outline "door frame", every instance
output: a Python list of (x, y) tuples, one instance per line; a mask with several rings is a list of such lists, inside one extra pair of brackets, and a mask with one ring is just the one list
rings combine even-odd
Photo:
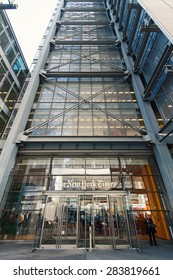
[[(120, 197), (124, 197), (128, 195), (129, 194), (125, 191), (79, 191), (74, 193), (73, 191), (46, 191), (42, 193), (44, 194), (42, 195), (46, 197), (45, 202), (45, 206), (43, 212), (43, 220), (41, 229), (40, 240), (40, 247), (45, 247), (44, 243), (42, 243), (43, 238), (43, 234), (45, 222), (45, 214), (46, 214), (48, 198), (51, 197), (63, 197), (61, 198), (70, 197), (76, 197), (77, 203), (77, 216), (76, 237), (76, 244), (75, 248), (73, 243), (73, 245), (65, 246), (69, 249), (80, 248), (78, 247), (78, 243), (79, 225), (79, 197), (84, 196), (84, 197), (88, 196), (92, 196), (92, 212), (94, 208), (93, 204), (94, 198), (95, 197), (105, 197), (107, 200), (108, 205), (109, 203), (109, 197), (116, 198)], [(95, 230), (94, 226), (91, 226), (89, 230), (89, 235), (90, 233), (89, 239), (89, 246), (90, 247), (86, 246), (86, 239), (85, 242), (85, 246), (81, 249), (89, 250), (93, 250), (95, 246)], [(113, 248), (111, 249), (116, 249), (116, 244), (114, 239), (112, 236), (112, 244), (106, 245), (97, 245), (96, 248), (98, 249), (102, 248), (103, 249), (108, 249)], [(56, 240), (56, 244), (54, 245), (55, 249), (62, 249), (62, 245), (61, 242)], [(86, 236), (86, 231), (85, 233), (85, 238)], [(92, 217), (93, 221), (94, 217)], [(91, 241), (90, 239), (91, 237), (92, 239)], [(85, 226), (86, 228), (86, 223)], [(57, 237), (58, 239), (58, 234)]]

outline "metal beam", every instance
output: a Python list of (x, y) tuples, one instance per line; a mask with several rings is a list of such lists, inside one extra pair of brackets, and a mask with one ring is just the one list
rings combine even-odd
[(69, 8), (65, 8), (64, 11), (67, 12), (105, 12), (106, 10), (106, 8), (102, 7), (104, 8), (100, 7), (97, 8), (93, 7), (73, 7)]
[(118, 0), (116, 11), (116, 21), (120, 20), (119, 19), (119, 18), (120, 4), (121, 0)]
[(127, 29), (128, 27), (131, 14), (131, 9), (128, 9), (125, 21), (125, 23), (123, 31), (123, 39), (124, 41), (127, 39), (127, 35), (126, 32), (127, 34)]
[[(60, 113), (41, 123), (35, 126), (30, 128), (23, 132), (23, 135), (28, 135), (34, 131), (60, 117), (66, 113), (67, 113), (81, 106), (82, 105), (86, 104), (90, 107), (98, 110), (104, 113), (108, 116), (109, 116), (118, 121), (124, 125), (130, 127), (136, 131), (141, 135), (143, 136), (147, 136), (148, 135), (147, 131), (144, 130), (139, 127), (135, 126), (123, 119), (118, 118), (117, 116), (106, 110), (101, 108), (101, 107), (92, 102), (93, 101), (89, 100), (95, 96), (91, 96), (88, 98), (83, 98), (74, 92), (69, 90), (67, 90), (68, 93), (77, 98), (77, 100), (81, 100), (74, 105)], [(49, 82), (49, 81), (45, 75), (45, 74), (41, 73), (40, 75), (44, 78)], [(123, 79), (125, 80), (128, 79), (129, 75), (128, 73)], [(49, 83), (56, 84), (56, 82), (50, 81), (51, 82)], [(100, 93), (99, 91), (98, 93), (94, 95), (99, 95)], [(61, 86), (59, 85), (59, 87), (63, 87)]]
[(116, 40), (94, 40), (96, 41), (92, 40), (82, 40), (84, 41), (80, 40), (54, 40), (56, 41), (52, 41), (51, 43), (57, 45), (114, 45), (116, 44)]
[(173, 131), (173, 116), (160, 130), (157, 134), (157, 136), (160, 142), (161, 142), (169, 136)]
[(165, 65), (165, 72), (166, 76), (173, 76), (173, 66), (171, 65)]
[(8, 179), (11, 173), (11, 171), (14, 166), (18, 149), (18, 147), (15, 142), (17, 137), (20, 132), (24, 130), (34, 101), (35, 95), (37, 91), (39, 83), (39, 74), (45, 63), (48, 55), (49, 49), (49, 42), (53, 37), (55, 33), (56, 28), (55, 27), (63, 2), (60, 2), (56, 10), (56, 17), (54, 17), (48, 33), (45, 39), (43, 47), (40, 53), (41, 58), (36, 65), (34, 69), (34, 74), (31, 78), (29, 84), (27, 88), (16, 116), (2, 151), (0, 158), (0, 214), (3, 207), (3, 203), (2, 198), (6, 187), (8, 183)]
[(114, 2), (112, 6), (110, 7), (112, 10), (113, 15), (117, 14), (116, 13), (116, 0), (114, 0)]
[[(117, 25), (115, 25), (115, 29), (118, 39), (122, 42), (121, 46), (123, 55), (126, 62), (127, 68), (132, 74), (132, 83), (135, 93), (139, 106), (142, 115), (145, 122), (146, 127), (147, 131), (151, 134), (155, 142), (152, 144), (152, 148), (154, 152), (155, 157), (160, 170), (163, 181), (172, 207), (173, 209), (173, 171), (172, 173), (173, 167), (173, 161), (169, 150), (167, 146), (167, 144), (163, 143), (164, 142), (160, 143), (154, 138), (155, 134), (159, 130), (158, 125), (158, 123), (151, 107), (150, 103), (146, 102), (143, 102), (143, 100), (141, 94), (144, 90), (144, 88), (141, 80), (139, 76), (134, 74), (133, 71), (132, 64), (133, 66), (133, 61), (132, 57), (127, 56), (126, 49), (126, 44), (121, 40), (122, 36), (117, 27)], [(112, 20), (116, 21), (115, 20), (113, 15), (111, 15)]]
[[(91, 63), (100, 63), (98, 64), (103, 65), (113, 69), (118, 69), (118, 73), (119, 71), (124, 73), (125, 69), (112, 64), (113, 63), (107, 63), (101, 60), (96, 59), (91, 56), (99, 53), (97, 52), (99, 51), (92, 52), (88, 54), (84, 55), (81, 54), (81, 52), (73, 51), (72, 51), (66, 47), (62, 46), (64, 47), (58, 47), (58, 49), (55, 49), (59, 51), (60, 49), (61, 51), (64, 50), (65, 52), (69, 52), (70, 54), (74, 54), (78, 56), (79, 58), (72, 59), (64, 63), (62, 63), (50, 68), (47, 68), (46, 71), (50, 71), (50, 72), (55, 69), (60, 68), (62, 66), (66, 65), (70, 63), (70, 64), (72, 63), (80, 60), (83, 59), (91, 61)], [(105, 47), (102, 46), (102, 50), (104, 47), (104, 49), (106, 48), (106, 50), (113, 48), (111, 47), (107, 48), (108, 47), (103, 46)], [(118, 40), (117, 45), (119, 42)]]
[(122, 0), (122, 4), (120, 12), (119, 21), (119, 29), (121, 30), (122, 29), (122, 25), (123, 17), (125, 9), (126, 0)]
[[(70, 0), (65, 0), (66, 3), (71, 2), (81, 2), (84, 0), (72, 0), (74, 1)], [(100, 0), (85, 0), (85, 2), (90, 2), (95, 3), (93, 2), (100, 3)]]
[(128, 54), (130, 54), (132, 50), (132, 47), (134, 39), (136, 32), (140, 17), (142, 9), (142, 8), (139, 9), (135, 12), (137, 13), (135, 19), (134, 24), (133, 24), (129, 39), (128, 46)]
[(73, 71), (69, 72), (49, 71), (51, 72), (46, 72), (44, 75), (47, 77), (124, 77), (125, 74), (123, 72), (117, 71), (95, 72), (87, 71), (89, 72), (71, 72)]
[(141, 25), (140, 30), (141, 28), (141, 32), (150, 32), (148, 33), (153, 32), (161, 32), (161, 31), (158, 26), (155, 25), (155, 24), (151, 24), (147, 26), (145, 25)]
[(135, 61), (134, 66), (134, 73), (138, 71), (140, 68), (140, 62), (144, 53), (145, 49), (147, 45), (147, 44), (150, 34), (151, 33), (147, 32), (145, 33), (144, 33), (141, 45)]
[(72, 21), (68, 20), (70, 21), (62, 21), (59, 23), (58, 21), (58, 24), (63, 25), (108, 25), (109, 23), (109, 21), (108, 20), (104, 21), (93, 21), (95, 20), (91, 21)]
[(14, 9), (17, 9), (17, 5), (13, 4), (0, 4), (0, 10)]
[(144, 142), (142, 137), (140, 136), (120, 136), (116, 137), (108, 136), (110, 137), (94, 136), (77, 136), (79, 137), (71, 136), (63, 136), (59, 137), (51, 136), (38, 136), (29, 135), (26, 142), (29, 143), (51, 143), (52, 141), (56, 143), (69, 143), (73, 142), (75, 143), (90, 142), (94, 143), (107, 142), (111, 142), (113, 143), (118, 142), (123, 143), (122, 146), (125, 143), (137, 143), (137, 142), (142, 144)]
[[(69, 38), (74, 39), (75, 36), (81, 35), (81, 31), (78, 30), (78, 26), (75, 26), (70, 28), (74, 31), (72, 35), (64, 36), (65, 39), (71, 39)], [(106, 26), (99, 26), (95, 27), (95, 26), (86, 31), (85, 29), (85, 34), (92, 34), (92, 32), (97, 32), (97, 31), (102, 29), (106, 27)], [(57, 40), (58, 40), (58, 36), (60, 34), (57, 34), (57, 36), (54, 37), (54, 40), (52, 40), (52, 43)], [(60, 22), (56, 24), (59, 25), (60, 28), (61, 24)], [(110, 24), (109, 21), (107, 26), (109, 26), (110, 28)], [(68, 28), (68, 26), (65, 27)], [(70, 40), (72, 41), (74, 40)], [(105, 40), (105, 37), (104, 38)]]
[(131, 3), (127, 4), (128, 9), (141, 9), (142, 8), (138, 3), (134, 4), (136, 3), (129, 4)]

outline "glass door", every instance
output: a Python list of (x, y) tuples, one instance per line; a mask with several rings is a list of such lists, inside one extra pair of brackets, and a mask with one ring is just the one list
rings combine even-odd
[(40, 244), (43, 247), (48, 247), (60, 249), (66, 248), (71, 249), (78, 248), (82, 248), (86, 250), (110, 248), (114, 249), (126, 247), (133, 247), (132, 240), (135, 240), (134, 232), (131, 231), (134, 227), (134, 224), (129, 217), (124, 196), (117, 196), (112, 194), (108, 195), (94, 194), (77, 194), (74, 196), (48, 196), (47, 198), (43, 216), (43, 220), (41, 233)]
[(99, 249), (104, 248), (110, 248), (114, 249), (124, 247), (129, 247), (128, 222), (126, 218), (126, 213), (124, 205), (124, 197), (114, 197), (110, 195), (105, 196), (95, 196), (93, 206), (94, 204), (94, 230), (93, 228), (94, 234), (93, 233), (94, 243), (94, 247)]
[(94, 247), (99, 249), (103, 248), (108, 247), (108, 248), (113, 247), (113, 237), (114, 233), (113, 228), (113, 223), (109, 207), (108, 196), (94, 196), (93, 199), (93, 211), (94, 219), (93, 230), (94, 234), (93, 235), (93, 239)]
[(115, 249), (121, 247), (129, 247), (130, 242), (129, 240), (128, 221), (126, 218), (126, 213), (124, 205), (124, 201), (123, 197), (112, 197), (108, 195), (103, 196), (95, 195), (80, 195), (78, 202), (78, 231), (77, 235), (78, 239), (77, 246), (79, 248), (85, 248), (86, 250), (99, 249), (111, 249), (109, 248)]
[(77, 197), (69, 197), (63, 196), (55, 197), (47, 197), (47, 200), (44, 212), (44, 216), (42, 229), (41, 240), (41, 246), (47, 248), (55, 248), (59, 249), (68, 248), (76, 248), (76, 243), (77, 221)]
[(91, 195), (80, 195), (78, 199), (78, 236), (77, 247), (79, 248), (83, 248), (87, 250), (91, 250), (93, 247), (93, 233), (94, 235), (93, 228), (93, 196)]
[(125, 200), (124, 196), (117, 197), (112, 196), (108, 196), (109, 211), (110, 217), (110, 222), (112, 226), (111, 231), (112, 241), (112, 245), (114, 249), (121, 248), (129, 247), (130, 246), (129, 233), (129, 225), (126, 212)]

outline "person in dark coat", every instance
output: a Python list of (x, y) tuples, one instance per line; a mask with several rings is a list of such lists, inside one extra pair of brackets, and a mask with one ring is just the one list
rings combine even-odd
[(149, 237), (150, 245), (153, 246), (153, 242), (156, 247), (157, 245), (155, 234), (156, 232), (156, 227), (152, 220), (152, 219), (147, 217), (145, 220), (146, 228), (146, 233), (147, 233)]

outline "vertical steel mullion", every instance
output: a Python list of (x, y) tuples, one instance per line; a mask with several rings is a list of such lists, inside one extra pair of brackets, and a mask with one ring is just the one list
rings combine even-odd
[[(94, 209), (95, 211), (94, 206), (94, 198), (95, 198), (92, 194), (92, 221), (91, 225), (92, 235), (92, 248), (95, 248), (95, 226), (94, 213)], [(96, 198), (97, 200), (97, 197)]]
[(77, 195), (77, 219), (76, 234), (76, 248), (80, 247), (79, 246), (79, 242), (80, 230), (80, 195)]
[(120, 155), (118, 155), (119, 168), (120, 172), (120, 182), (123, 190), (125, 191), (125, 187), (123, 173), (122, 168)]
[(59, 201), (57, 207), (58, 224), (56, 232), (56, 249), (59, 248), (60, 248), (60, 236), (61, 222), (61, 211), (60, 202), (60, 198), (59, 196)]
[(50, 158), (49, 169), (47, 176), (46, 174), (47, 179), (46, 186), (46, 190), (49, 190), (50, 186), (50, 184), (52, 177), (52, 164), (53, 156), (52, 154)]
[[(84, 230), (85, 230), (84, 234), (85, 238), (84, 236), (85, 240), (84, 241), (85, 246), (83, 247), (85, 247), (85, 251), (87, 251), (87, 236), (86, 225), (87, 227), (86, 220), (86, 209), (84, 212), (85, 216), (84, 217)], [(86, 205), (86, 190), (84, 196), (83, 194), (84, 202), (85, 207)]]
[[(77, 136), (79, 136), (80, 126), (80, 104), (77, 108)], [(78, 77), (79, 81), (79, 92), (78, 96), (79, 94), (77, 101), (78, 105), (80, 102), (79, 101), (81, 96), (79, 95), (81, 95), (80, 90), (81, 92), (81, 79), (79, 78)]]
[(116, 8), (117, 0), (114, 0), (113, 3), (112, 7), (113, 13), (114, 16), (116, 13)]
[[(85, 224), (84, 222), (85, 228), (85, 235), (84, 233), (85, 239), (84, 243), (85, 245), (85, 252), (87, 249), (87, 227), (86, 229), (87, 226), (86, 221), (87, 223), (86, 218), (86, 210), (84, 211), (85, 215)], [(86, 154), (84, 155), (85, 167), (85, 182), (86, 180)], [(85, 188), (84, 200), (84, 204), (86, 207), (86, 190)]]
[(128, 54), (130, 54), (132, 50), (132, 47), (133, 43), (137, 28), (141, 14), (142, 10), (142, 8), (138, 7), (140, 8), (136, 10), (136, 16), (131, 32), (128, 44)]
[(48, 196), (46, 196), (45, 206), (43, 214), (43, 220), (42, 224), (40, 237), (39, 248), (41, 247), (43, 235), (45, 220), (45, 216), (46, 212), (47, 208), (46, 210), (47, 206)]
[(122, 0), (118, 0), (116, 14), (116, 21), (120, 20), (119, 19), (120, 5), (120, 4)]
[[(92, 135), (95, 136), (95, 131), (94, 124), (95, 124), (94, 120), (94, 116), (93, 107), (91, 107), (91, 113), (92, 119), (91, 123), (92, 125)], [(93, 92), (93, 85), (91, 79), (90, 81), (90, 85), (91, 93), (91, 97), (93, 94), (92, 95)], [(93, 102), (93, 96), (92, 98), (92, 104)]]
[[(127, 230), (130, 246), (132, 249), (133, 247), (133, 245), (131, 235), (130, 228), (129, 219), (126, 207), (125, 200), (124, 198), (123, 201), (123, 206), (124, 212), (126, 219)], [(127, 196), (128, 201), (129, 199), (129, 197)]]
[(128, 27), (131, 14), (131, 10), (132, 9), (128, 8), (126, 19), (125, 24), (123, 31), (123, 40), (125, 41), (127, 38), (127, 29)]
[(114, 249), (116, 248), (115, 237), (114, 227), (111, 210), (111, 206), (110, 195), (107, 196), (109, 208), (109, 234), (111, 237), (111, 241), (113, 241), (109, 244), (111, 244), (113, 249)]
[(59, 214), (58, 219), (58, 225), (57, 229), (56, 244), (56, 249), (59, 248), (57, 249), (61, 249), (61, 245), (62, 231), (62, 197), (63, 196), (59, 197), (58, 212), (58, 216)]
[[(106, 119), (104, 120), (107, 120), (107, 125), (108, 133), (110, 136), (110, 130), (109, 123), (109, 119), (108, 121), (109, 117), (108, 114), (105, 113), (105, 117)], [(108, 106), (106, 99), (106, 94), (104, 90), (103, 92), (105, 104), (105, 108), (107, 112), (107, 109), (109, 112), (109, 108), (107, 108), (107, 104)], [(103, 81), (103, 80), (102, 79), (102, 81)]]
[(145, 51), (149, 37), (150, 37), (150, 32), (145, 32), (143, 36), (142, 42), (138, 53), (134, 64), (134, 72), (140, 70), (139, 67), (140, 69), (141, 58), (142, 60), (143, 55), (145, 52)]
[(61, 214), (60, 219), (60, 229), (59, 234), (60, 232), (59, 239), (59, 247), (61, 250), (62, 244), (62, 234), (63, 224), (64, 210), (64, 206), (65, 196), (61, 196), (60, 199), (60, 216)]
[(119, 29), (121, 30), (122, 29), (122, 25), (123, 17), (125, 9), (126, 0), (122, 0), (122, 3), (120, 11), (119, 22)]

